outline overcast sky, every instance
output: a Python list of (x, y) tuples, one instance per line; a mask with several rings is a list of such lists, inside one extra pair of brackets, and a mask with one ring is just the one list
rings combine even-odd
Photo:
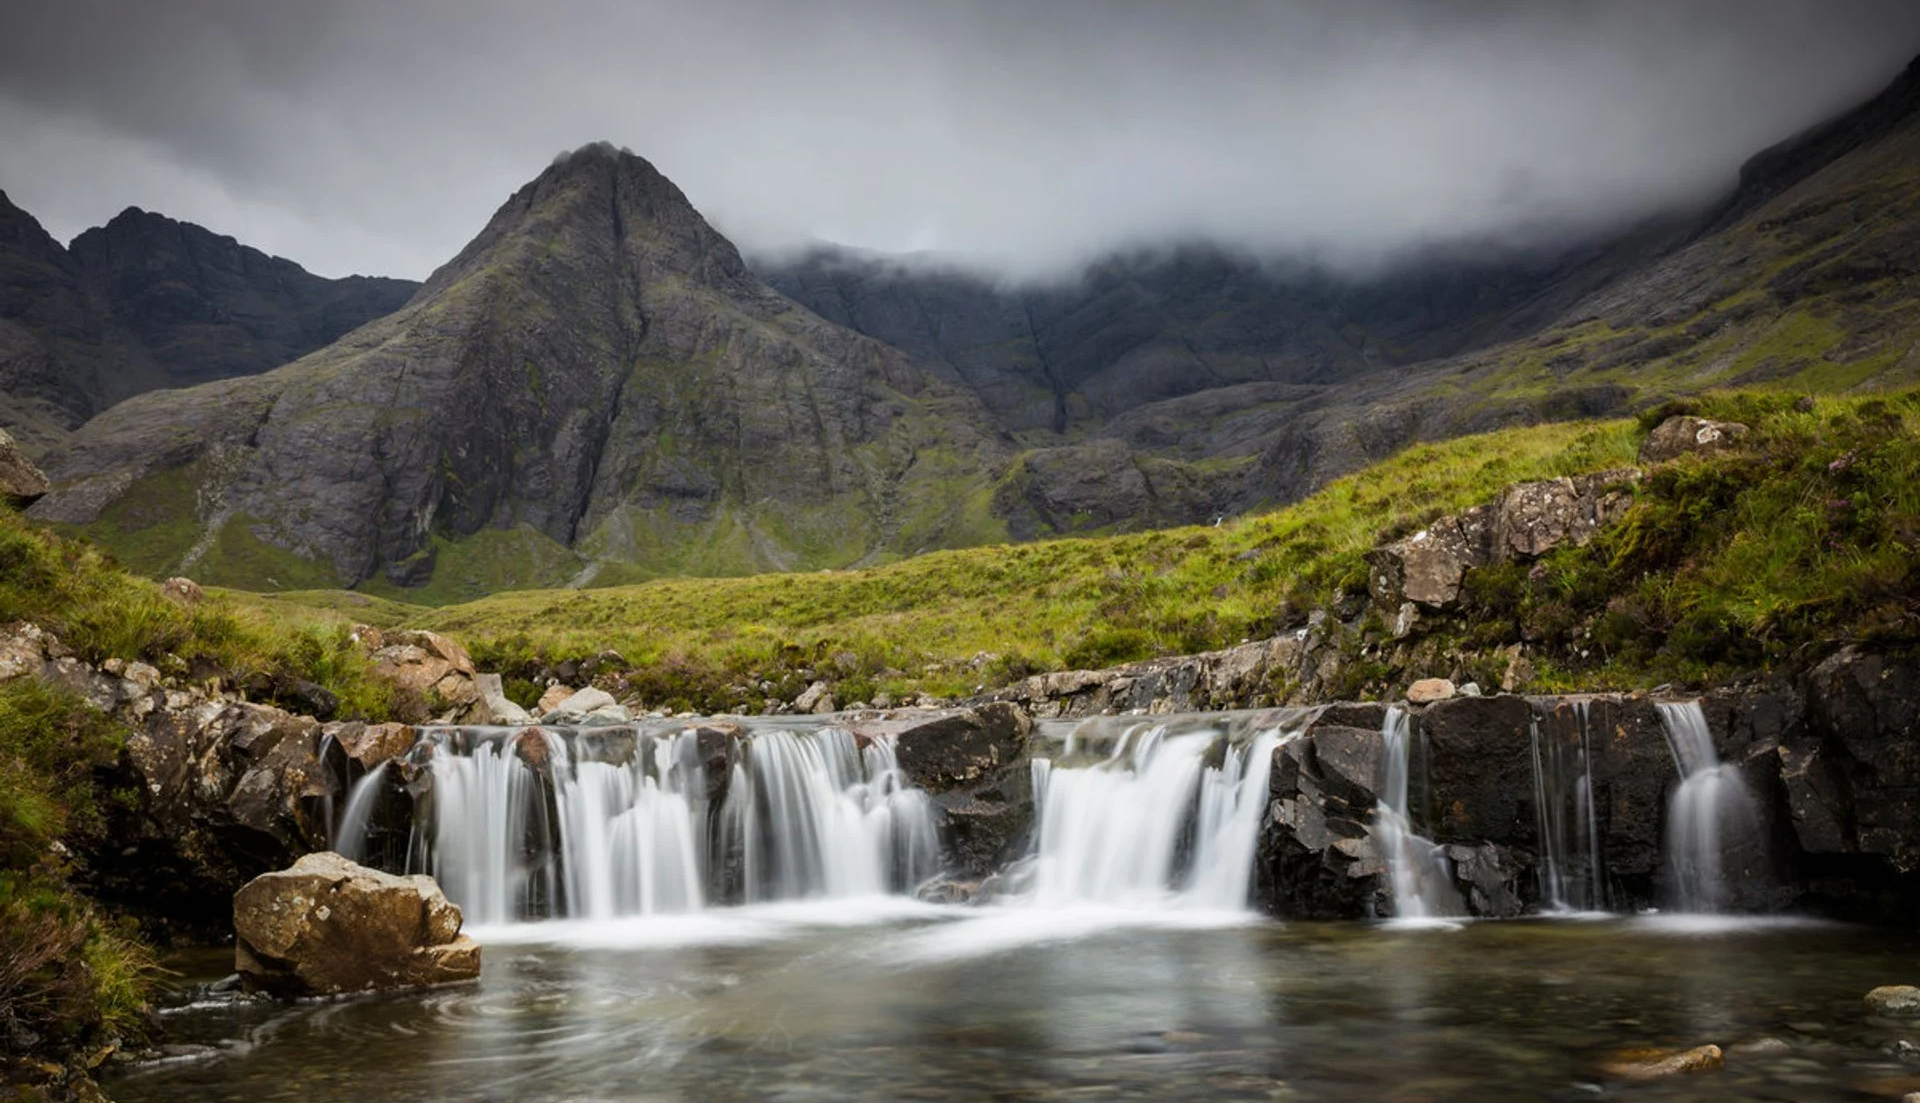
[(987, 256), (1011, 274), (1046, 274), (1113, 247), (1201, 236), (1276, 254), (1362, 267), (1427, 244), (1572, 234), (1725, 189), (1745, 156), (1878, 89), (1920, 48), (1920, 4), (1907, 0), (1353, 0), (1309, 3), (692, 0), (683, 3), (576, 0), (13, 0), (0, 27), (0, 187), (63, 240), (132, 204), (202, 224), (334, 276), (357, 271), (422, 278), (477, 232), (500, 202), (562, 150), (603, 138), (647, 156), (751, 255), (822, 239), (888, 251), (934, 250)]

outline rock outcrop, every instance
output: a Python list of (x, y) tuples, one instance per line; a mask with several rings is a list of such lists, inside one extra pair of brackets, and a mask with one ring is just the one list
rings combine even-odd
[(430, 986), (476, 979), (480, 971), (480, 947), (460, 932), (462, 915), (429, 876), (399, 877), (363, 867), (332, 852), (305, 855), (289, 869), (256, 877), (233, 896), (236, 968), (247, 988), (291, 998)]
[(942, 831), (952, 872), (962, 878), (982, 878), (1001, 868), (1026, 843), (1034, 808), (1027, 736), (1032, 728), (1029, 716), (1016, 706), (1002, 702), (971, 708), (926, 714), (907, 713), (856, 721), (848, 726), (857, 738), (892, 738), (900, 766), (911, 782), (929, 793), (943, 818)]
[(1684, 455), (1707, 454), (1737, 447), (1750, 431), (1748, 426), (1737, 422), (1717, 421), (1684, 414), (1665, 419), (1653, 429), (1639, 450), (1638, 462), (1649, 466), (1668, 462)]
[(0, 429), (0, 502), (19, 507), (28, 505), (45, 495), (49, 488), (46, 476), (27, 456), (11, 435)]

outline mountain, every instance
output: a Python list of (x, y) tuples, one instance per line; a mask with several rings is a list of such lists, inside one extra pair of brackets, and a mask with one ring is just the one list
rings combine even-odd
[(564, 157), (502, 205), (484, 230), (401, 309), (284, 368), (130, 400), (93, 419), (48, 461), (58, 487), (37, 509), (41, 518), (82, 527), (136, 565), (262, 588), (334, 585), (423, 588), (429, 597), (573, 580), (846, 566), (1004, 534), (985, 507), (1002, 448), (977, 400), (934, 379), (898, 350), (830, 324), (764, 285), (670, 181), (637, 156), (597, 144)]
[(364, 277), (328, 279), (192, 224), (131, 208), (64, 248), (0, 192), (0, 424), (45, 448), (92, 415), (136, 393), (262, 372), (323, 346), (365, 322), (399, 308), (418, 288), (410, 281)]
[(1424, 258), (1377, 279), (1353, 280), (1198, 248), (1109, 258), (1075, 280), (1044, 286), (1004, 286), (937, 263), (828, 249), (762, 267), (770, 282), (829, 318), (904, 348), (945, 378), (966, 381), (1025, 448), (995, 502), (1017, 537), (1189, 523), (1285, 503), (1410, 443), (1525, 422), (1620, 413), (1712, 387), (1765, 385), (1823, 391), (1897, 387), (1920, 374), (1920, 282), (1920, 61), (1876, 98), (1750, 159), (1727, 198), (1704, 211), (1670, 216), (1559, 254)]

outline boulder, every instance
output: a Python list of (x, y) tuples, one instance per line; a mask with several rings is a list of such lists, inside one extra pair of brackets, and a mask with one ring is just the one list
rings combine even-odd
[(1415, 704), (1427, 704), (1452, 698), (1456, 693), (1456, 688), (1451, 681), (1443, 678), (1427, 678), (1414, 681), (1406, 690), (1406, 701)]
[(471, 708), (480, 698), (474, 663), (464, 648), (446, 637), (430, 631), (407, 631), (387, 634), (380, 638), (380, 645), (372, 654), (374, 674), (402, 690), (419, 696), (429, 713), (445, 711), (458, 715)]
[(862, 721), (850, 727), (857, 740), (892, 739), (900, 766), (914, 785), (928, 791), (944, 820), (942, 834), (955, 867), (950, 872), (962, 880), (987, 877), (1017, 854), (1032, 824), (1034, 798), (1026, 744), (1032, 721), (1024, 711), (1009, 702), (994, 703), (922, 717)]
[(1659, 1050), (1640, 1050), (1621, 1053), (1604, 1063), (1603, 1070), (1607, 1075), (1629, 1080), (1652, 1080), (1679, 1074), (1702, 1072), (1720, 1068), (1724, 1062), (1723, 1054), (1719, 1046), (1709, 1044), (1678, 1052)]
[(289, 869), (254, 878), (233, 897), (237, 970), (247, 988), (287, 998), (418, 987), (477, 979), (480, 969), (480, 947), (460, 932), (462, 915), (429, 876), (401, 877), (366, 868), (328, 851), (304, 856)]
[(1639, 451), (1638, 462), (1644, 465), (1665, 463), (1687, 454), (1703, 454), (1726, 450), (1737, 446), (1750, 432), (1749, 427), (1741, 423), (1710, 420), (1693, 416), (1681, 415), (1667, 418), (1651, 432)]
[(832, 696), (828, 684), (823, 681), (815, 681), (794, 700), (793, 705), (794, 712), (800, 714), (822, 713), (832, 711)]
[(625, 724), (631, 722), (631, 714), (608, 693), (592, 686), (573, 693), (540, 718), (540, 723), (555, 725), (598, 725)]
[(475, 675), (475, 685), (479, 696), (464, 718), (465, 723), (498, 726), (517, 726), (533, 723), (533, 718), (526, 710), (505, 695), (501, 674), (493, 673), (481, 673)]
[(577, 691), (573, 688), (564, 684), (555, 683), (545, 690), (537, 703), (535, 711), (542, 716), (555, 711), (569, 698)]
[(184, 606), (192, 606), (201, 603), (205, 597), (204, 591), (199, 584), (188, 578), (176, 576), (166, 579), (161, 585), (162, 595)]
[(1506, 488), (1494, 505), (1492, 559), (1497, 562), (1530, 561), (1563, 546), (1585, 546), (1600, 528), (1618, 519), (1632, 503), (1632, 496), (1623, 488), (1639, 478), (1638, 470), (1622, 469), (1573, 477), (1518, 483)]
[(0, 497), (21, 509), (44, 496), (49, 491), (49, 483), (45, 474), (30, 460), (12, 437), (0, 428)]
[(1865, 995), (1864, 1002), (1870, 1013), (1889, 1018), (1920, 1019), (1920, 987), (1908, 985), (1878, 986)]
[(1369, 588), (1377, 604), (1386, 609), (1397, 610), (1405, 601), (1432, 609), (1446, 609), (1456, 602), (1466, 570), (1486, 565), (1491, 559), (1494, 510), (1482, 505), (1455, 517), (1446, 517), (1411, 535), (1369, 552)]

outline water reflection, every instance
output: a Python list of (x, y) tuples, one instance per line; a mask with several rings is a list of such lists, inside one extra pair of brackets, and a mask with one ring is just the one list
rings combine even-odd
[[(301, 1005), (204, 1008), (169, 1016), (179, 1038), (228, 1044), (223, 1059), (140, 1070), (108, 1086), (120, 1103), (183, 1100), (571, 1100), (1228, 1099), (1365, 1100), (1713, 1099), (1768, 1098), (1824, 1103), (1920, 1090), (1920, 1066), (1900, 1058), (1898, 1030), (1865, 1020), (1858, 999), (1870, 987), (1909, 976), (1918, 947), (1910, 936), (1832, 927), (1751, 927), (1676, 933), (1633, 921), (1476, 923), (1451, 932), (1378, 926), (1239, 923), (1198, 928), (1133, 924), (1011, 936), (1004, 916), (945, 909), (831, 925), (798, 912), (751, 916), (764, 937), (718, 928), (711, 940), (571, 940), (570, 929), (551, 924), (540, 944), (491, 944), (481, 984), (422, 995)], [(1632, 1046), (1688, 1047), (1712, 1041), (1729, 1050), (1724, 1071), (1648, 1085), (1609, 1081), (1599, 1070), (1608, 1053)], [(932, 952), (948, 941), (968, 952)]]

